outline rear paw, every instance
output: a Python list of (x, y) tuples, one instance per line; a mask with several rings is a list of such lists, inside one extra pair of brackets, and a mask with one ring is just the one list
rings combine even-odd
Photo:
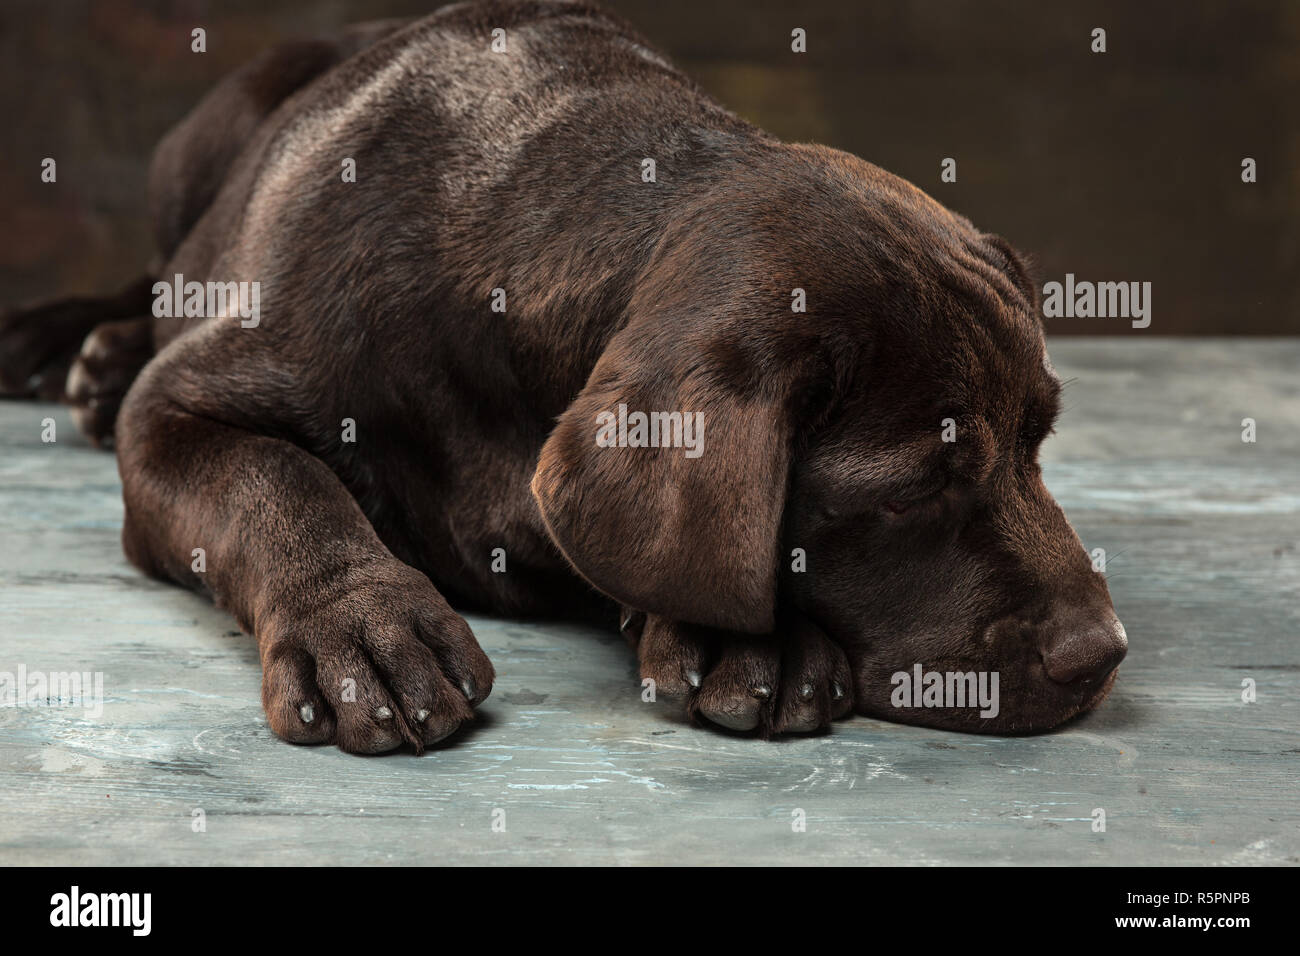
[(111, 442), (115, 421), (122, 402), (132, 382), (154, 353), (150, 319), (130, 319), (100, 324), (87, 336), (66, 377), (65, 398), (76, 426), (94, 445), (103, 446)]
[(144, 275), (114, 295), (102, 297), (68, 297), (25, 308), (0, 310), (0, 395), (15, 397), (34, 397), (50, 401), (62, 400), (65, 380), (79, 347), (88, 336), (105, 323), (144, 315), (149, 312), (152, 295), (152, 279)]
[(34, 397), (47, 401), (57, 401), (62, 398), (63, 386), (75, 346), (57, 327), (46, 321), (42, 310), (0, 310), (0, 396), (29, 398)]
[(313, 609), (300, 609), (259, 636), (263, 666), (263, 702), (270, 726), (277, 735), (295, 744), (334, 744), (347, 752), (376, 754), (409, 744), (417, 753), (449, 736), (473, 717), (473, 711), (490, 693), (495, 673), (464, 620), (450, 608), (426, 577), (413, 569), (396, 563), (356, 573), (346, 589)]
[(776, 634), (757, 636), (732, 634), (652, 617), (646, 618), (638, 645), (641, 677), (655, 680), (656, 694), (685, 698), (689, 715), (735, 732), (758, 731), (762, 736), (819, 731), (852, 712), (852, 680), (845, 654), (811, 623), (791, 615)]

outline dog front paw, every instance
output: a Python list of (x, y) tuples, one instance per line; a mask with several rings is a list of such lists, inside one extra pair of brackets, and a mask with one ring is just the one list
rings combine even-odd
[(464, 620), (454, 612), (425, 576), (396, 560), (380, 566), (353, 570), (326, 597), (288, 602), (289, 611), (275, 616), (264, 634), (258, 634), (263, 670), (263, 703), (272, 731), (287, 741), (305, 744), (335, 743), (345, 751), (370, 754), (390, 751), (408, 742), (417, 752), (447, 737), (473, 717), (473, 709), (490, 694), (495, 671)]
[(849, 715), (853, 708), (851, 672), (843, 652), (811, 623), (794, 615), (784, 619), (777, 633), (769, 635), (741, 635), (648, 616), (641, 623), (637, 647), (641, 678), (655, 681), (656, 694), (684, 699), (691, 718), (734, 731), (758, 731), (762, 736), (816, 732), (828, 728), (832, 721)]

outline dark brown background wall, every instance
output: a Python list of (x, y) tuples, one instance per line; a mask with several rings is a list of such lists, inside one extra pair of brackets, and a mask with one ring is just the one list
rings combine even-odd
[[(793, 5), (770, 0), (618, 0), (610, 3), (725, 104), (784, 139), (821, 141), (858, 154), (910, 180), (1032, 255), (1043, 282), (1073, 272), (1080, 279), (1152, 282), (1153, 325), (1143, 333), (1300, 333), (1300, 2), (1253, 0), (1058, 3), (960, 0), (821, 0)], [(5, 0), (0, 18), (0, 302), (9, 303), (52, 293), (109, 289), (139, 271), (151, 252), (142, 203), (147, 158), (154, 142), (222, 73), (278, 40), (373, 17), (427, 12), (439, 4), (406, 0), (79, 0)], [(1057, 319), (1048, 328), (1058, 332), (1128, 332), (1127, 322), (1113, 319)], [(189, 53), (189, 31), (196, 25), (208, 29), (208, 53)], [(58, 184), (40, 183), (40, 162), (47, 155), (58, 160)], [(1259, 182), (1242, 184), (1239, 165), (1246, 155), (1258, 160)], [(790, 30), (808, 30), (808, 54), (790, 52)], [(1090, 53), (1090, 31), (1106, 28), (1108, 53)], [(958, 160), (958, 182), (939, 181), (942, 158)]]

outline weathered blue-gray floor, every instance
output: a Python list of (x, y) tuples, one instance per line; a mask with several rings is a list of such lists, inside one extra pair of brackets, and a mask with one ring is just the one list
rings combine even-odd
[[(855, 718), (825, 737), (768, 743), (693, 730), (668, 703), (642, 704), (631, 656), (616, 636), (578, 628), (470, 618), (500, 677), (479, 724), (453, 747), (426, 754), (363, 758), (282, 744), (267, 730), (260, 706), (257, 654), (229, 619), (192, 594), (146, 580), (125, 562), (117, 540), (122, 508), (113, 458), (87, 448), (61, 409), (0, 402), (0, 671), (102, 671), (104, 714), (92, 719), (75, 707), (0, 705), (0, 863), (1017, 863), (1297, 863), (1300, 857), (1300, 341), (1054, 340), (1051, 353), (1068, 386), (1066, 415), (1048, 446), (1047, 478), (1088, 546), (1107, 549), (1112, 592), (1132, 645), (1114, 694), (1102, 710), (1058, 733), (1024, 739), (964, 736)], [(49, 414), (58, 421), (58, 443), (42, 444), (40, 421)], [(1258, 442), (1240, 441), (1245, 417), (1258, 421)], [(1257, 682), (1257, 702), (1240, 699), (1245, 678)], [(1105, 810), (1106, 832), (1092, 832), (1093, 811)], [(806, 813), (807, 832), (792, 831), (795, 810)], [(504, 811), (505, 832), (493, 831), (494, 810)], [(193, 832), (197, 809), (204, 812), (206, 832)]]

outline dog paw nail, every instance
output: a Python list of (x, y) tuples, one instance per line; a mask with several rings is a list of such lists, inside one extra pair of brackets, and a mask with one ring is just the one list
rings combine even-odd
[(376, 712), (376, 717), (382, 720), (390, 719), (393, 715), (392, 711), (386, 706), (380, 706)]
[(630, 611), (625, 615), (620, 624), (620, 631), (625, 634), (631, 634), (639, 637), (643, 625), (645, 620), (645, 613), (637, 611)]
[(751, 688), (751, 696), (763, 700), (770, 699), (772, 691), (770, 687), (764, 683)]
[(430, 711), (426, 709), (422, 709), (416, 714), (416, 718), (418, 722), (423, 722), (428, 718)]
[(845, 696), (843, 688), (837, 683), (833, 683), (832, 688), (832, 696), (834, 700), (841, 700)]
[(814, 687), (809, 683), (804, 683), (798, 690), (798, 696), (803, 700), (808, 700), (812, 698), (814, 693)]
[(314, 719), (314, 710), (312, 704), (303, 704), (299, 709), (300, 718), (305, 723), (311, 723)]
[(702, 681), (701, 676), (698, 671), (692, 669), (685, 672), (684, 677), (687, 682), (692, 688), (697, 689), (701, 686)]

